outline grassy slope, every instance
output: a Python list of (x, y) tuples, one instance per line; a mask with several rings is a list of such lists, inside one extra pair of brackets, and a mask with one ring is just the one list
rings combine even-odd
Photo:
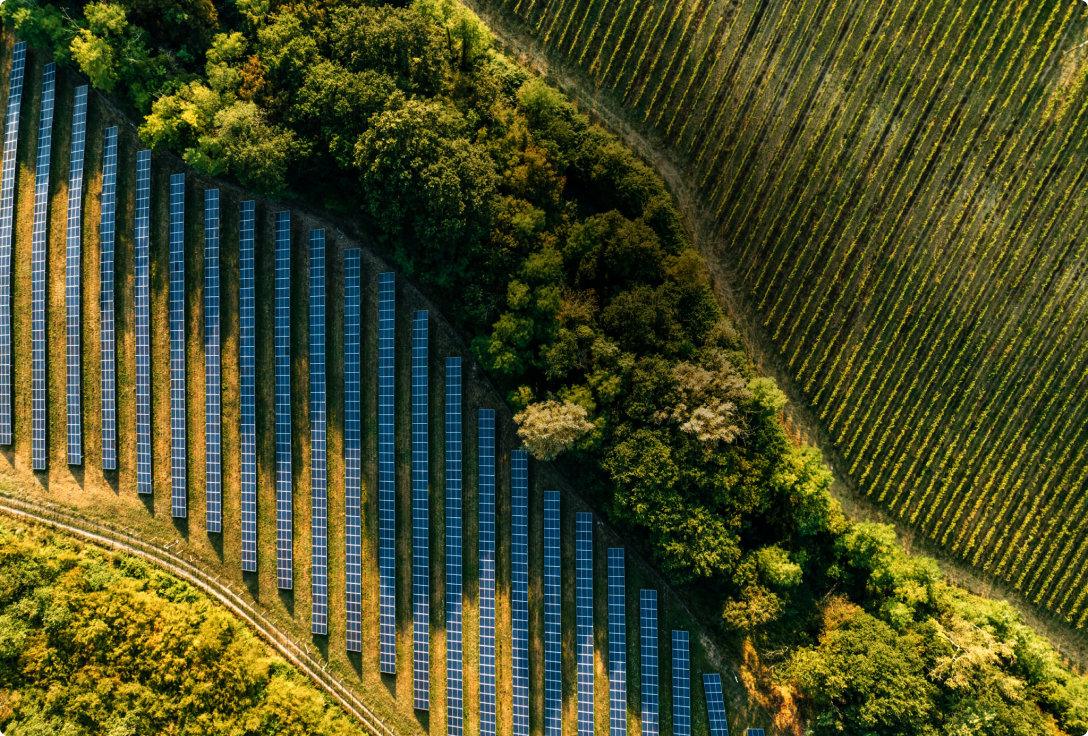
[[(42, 474), (29, 472), (29, 262), (38, 107), (42, 58), (33, 52), (28, 59), (19, 153), (15, 287), (16, 444), (0, 461), (6, 486), (63, 503), (166, 542), (178, 539), (195, 561), (249, 591), (274, 619), (306, 641), (310, 624), (309, 533), (308, 234), (311, 227), (326, 227), (330, 636), (309, 638), (338, 674), (356, 683), (366, 700), (398, 734), (445, 732), (444, 561), (444, 357), (459, 354), (464, 362), (464, 625), (466, 733), (478, 730), (478, 631), (476, 460), (477, 409), (495, 408), (498, 419), (498, 483), (497, 646), (500, 733), (510, 729), (510, 556), (509, 451), (518, 445), (510, 415), (452, 329), (405, 280), (397, 281), (398, 676), (378, 675), (376, 434), (377, 274), (387, 268), (361, 243), (343, 236), (332, 226), (297, 211), (292, 214), (292, 357), (295, 592), (276, 590), (275, 542), (272, 217), (279, 204), (257, 200), (257, 387), (259, 572), (243, 577), (239, 571), (239, 472), (237, 211), (245, 192), (188, 173), (186, 190), (189, 500), (188, 520), (170, 517), (168, 271), (168, 175), (187, 169), (165, 153), (152, 157), (152, 315), (154, 499), (135, 495), (135, 455), (132, 237), (137, 139), (133, 129), (98, 97), (91, 94), (85, 167), (83, 288), (83, 408), (85, 463), (82, 469), (66, 465), (63, 279), (71, 95), (79, 80), (71, 73), (59, 74), (51, 183), (49, 334), (50, 470)], [(364, 439), (363, 654), (346, 654), (343, 625), (343, 364), (343, 249), (364, 246), (363, 399)], [(431, 712), (412, 709), (410, 430), (410, 320), (414, 309), (430, 309), (431, 496)], [(668, 724), (671, 705), (669, 630), (679, 628), (692, 630), (693, 713), (697, 732), (706, 731), (700, 672), (723, 671), (734, 729), (762, 719), (734, 680), (726, 654), (686, 611), (659, 576), (633, 553), (628, 554), (629, 732), (639, 734), (638, 588), (659, 588), (662, 724)], [(98, 223), (103, 128), (120, 125), (116, 297), (120, 471), (104, 475), (100, 468), (99, 434)], [(221, 188), (221, 285), (223, 488), (224, 532), (215, 536), (204, 532), (203, 192), (206, 187)], [(564, 580), (574, 580), (573, 514), (588, 508), (573, 489), (547, 465), (533, 462), (530, 469), (530, 569), (542, 569), (541, 494), (546, 487), (564, 490)], [(596, 716), (598, 733), (608, 730), (606, 547), (623, 544), (607, 527), (598, 524), (596, 536)], [(542, 732), (542, 582), (531, 575), (531, 725), (534, 734)], [(573, 583), (564, 587), (564, 653), (565, 733), (576, 727)], [(0, 85), (6, 90), (12, 39), (4, 38)]]

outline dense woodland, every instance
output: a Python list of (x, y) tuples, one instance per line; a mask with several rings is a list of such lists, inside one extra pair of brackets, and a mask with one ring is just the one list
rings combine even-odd
[[(145, 143), (173, 150), (199, 171), (231, 178), (256, 191), (359, 218), (400, 270), (426, 289), (471, 342), (476, 356), (517, 412), (522, 437), (535, 456), (560, 462), (615, 525), (643, 547), (726, 639), (754, 644), (767, 673), (756, 689), (786, 729), (804, 727), (817, 734), (1028, 734), (1088, 731), (1088, 682), (1064, 669), (1052, 648), (1007, 605), (981, 599), (944, 583), (934, 561), (906, 555), (889, 527), (847, 521), (829, 494), (831, 477), (817, 450), (792, 443), (778, 419), (786, 396), (753, 369), (736, 332), (715, 299), (706, 266), (692, 247), (663, 181), (613, 136), (590, 122), (565, 97), (494, 51), (487, 28), (454, 0), (417, 0), (410, 5), (370, 3), (168, 0), (51, 4), (6, 0), (0, 13), (17, 35), (76, 67), (138, 120)], [(26, 631), (45, 626), (42, 612), (4, 589), (0, 637), (1, 687), (18, 691)], [(64, 716), (49, 701), (8, 699), (16, 718)]]

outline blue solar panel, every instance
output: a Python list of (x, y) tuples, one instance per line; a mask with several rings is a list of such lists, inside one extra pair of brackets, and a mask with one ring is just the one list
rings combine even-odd
[(66, 310), (67, 398), (67, 453), (69, 465), (82, 465), (83, 459), (82, 425), (81, 302), (82, 196), (88, 86), (83, 85), (76, 88), (74, 95), (69, 177), (66, 247)]
[(51, 157), (51, 138), (54, 113), (55, 63), (45, 65), (41, 98), (41, 109), (38, 142), (34, 214), (32, 237), (32, 415), (32, 469), (38, 471), (47, 469), (47, 434), (48, 430), (47, 391), (47, 350), (46, 319), (47, 297), (46, 271), (48, 255), (47, 233), (49, 202), (49, 180)]
[(360, 395), (361, 269), (361, 249), (353, 248), (345, 251), (345, 330), (344, 353), (345, 392), (344, 427), (345, 479), (345, 548), (346, 650), (354, 652), (361, 652), (361, 428)]
[(716, 673), (703, 674), (704, 693), (706, 701), (710, 731), (710, 736), (728, 736), (729, 734), (720, 675)]
[(394, 440), (395, 274), (388, 272), (379, 275), (378, 355), (378, 485), (379, 507), (380, 667), (381, 673), (396, 674), (395, 589), (395, 453)]
[(462, 616), (462, 412), (461, 358), (449, 356), (446, 360), (445, 454), (445, 482), (446, 518), (445, 529), (446, 551), (446, 627), (447, 673), (446, 701), (447, 707), (447, 736), (463, 736), (463, 661)]
[(640, 593), (640, 669), (641, 691), (641, 723), (643, 736), (659, 736), (659, 688), (657, 590), (643, 589)]
[(562, 736), (562, 699), (561, 582), (560, 497), (558, 491), (545, 491), (543, 495), (544, 511), (544, 655), (544, 736)]
[(514, 450), (511, 454), (511, 554), (512, 579), (511, 594), (512, 640), (512, 736), (529, 736), (529, 647), (528, 628), (529, 620), (528, 597), (528, 460), (525, 450)]
[(239, 237), (239, 280), (240, 284), (239, 305), (240, 320), (239, 343), (240, 431), (240, 494), (242, 571), (257, 572), (257, 476), (255, 406), (255, 273), (254, 247), (255, 203), (251, 200), (240, 202)]
[(579, 511), (576, 515), (576, 641), (577, 663), (577, 731), (579, 735), (592, 736), (594, 729), (594, 632), (593, 609), (593, 514)]
[(687, 631), (673, 630), (672, 635), (672, 706), (673, 732), (674, 736), (690, 736), (691, 730), (689, 635)]
[(184, 228), (185, 206), (185, 174), (175, 174), (170, 176), (170, 220), (169, 224), (170, 270), (169, 312), (170, 320), (171, 384), (171, 481), (172, 515), (176, 518), (187, 517), (187, 442), (186, 421), (187, 391), (186, 387), (185, 284), (185, 239)]
[(137, 151), (137, 187), (136, 196), (134, 258), (135, 302), (136, 416), (137, 492), (141, 494), (152, 494), (151, 400), (150, 293), (150, 205), (151, 150)]
[(290, 323), (291, 259), (290, 211), (275, 212), (274, 246), (275, 252), (275, 331), (274, 336), (275, 358), (276, 483), (277, 521), (277, 585), (279, 589), (293, 589), (293, 504), (292, 461), (291, 364), (291, 327)]
[(610, 736), (625, 736), (627, 732), (626, 653), (626, 606), (625, 583), (625, 560), (623, 548), (608, 548), (608, 618), (610, 718)]
[(312, 603), (311, 632), (322, 636), (328, 633), (328, 587), (327, 481), (325, 335), (325, 233), (323, 229), (315, 229), (310, 231), (310, 283), (309, 306), (310, 352), (309, 356), (310, 378), (311, 474), (311, 518), (312, 566), (311, 573)]
[(429, 505), (428, 490), (429, 486), (428, 363), (428, 311), (420, 310), (413, 313), (412, 332), (412, 457), (411, 472), (413, 515), (413, 582), (414, 708), (424, 710), (429, 709)]
[(104, 140), (100, 221), (100, 286), (101, 376), (101, 446), (103, 470), (117, 470), (116, 349), (114, 275), (115, 269), (116, 200), (118, 128), (114, 126), (105, 129)]
[(746, 731), (746, 736), (765, 736), (765, 731), (761, 728), (748, 728)]
[(221, 395), (220, 300), (219, 263), (220, 214), (218, 189), (207, 189), (205, 195), (204, 296), (205, 390), (205, 449), (206, 531), (214, 533), (222, 532)]
[(479, 690), (480, 736), (495, 736), (496, 730), (495, 599), (495, 423), (493, 410), (480, 410), (478, 416), (478, 477), (479, 555)]
[(0, 445), (11, 445), (13, 440), (12, 425), (12, 341), (11, 274), (16, 162), (18, 145), (20, 114), (25, 66), (26, 42), (17, 42), (14, 48), (9, 84), (2, 169), (0, 175)]

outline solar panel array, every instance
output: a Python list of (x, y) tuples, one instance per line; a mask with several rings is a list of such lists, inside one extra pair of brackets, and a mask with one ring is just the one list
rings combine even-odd
[(511, 556), (512, 578), (511, 597), (512, 639), (512, 736), (529, 736), (529, 619), (528, 596), (528, 461), (526, 450), (514, 450), (511, 454)]
[(9, 445), (13, 443), (12, 423), (12, 341), (11, 276), (16, 160), (18, 145), (20, 115), (25, 67), (26, 42), (17, 42), (14, 48), (9, 83), (9, 90), (6, 114), (3, 160), (0, 172), (0, 445)]
[(429, 709), (429, 523), (428, 390), (428, 311), (420, 310), (413, 313), (412, 328), (412, 408), (411, 473), (413, 516), (413, 616), (414, 708), (424, 710)]
[(462, 424), (461, 358), (449, 356), (446, 360), (445, 445), (445, 493), (446, 513), (445, 531), (446, 553), (445, 565), (446, 585), (446, 659), (447, 685), (446, 690), (447, 736), (463, 736), (463, 657), (462, 624)]
[(689, 636), (687, 631), (673, 630), (672, 635), (672, 695), (673, 705), (672, 709), (673, 731), (674, 736), (691, 736), (690, 677)]
[(576, 633), (577, 672), (577, 734), (591, 736), (594, 731), (594, 682), (593, 562), (593, 515), (587, 512), (577, 512), (576, 517)]
[(38, 144), (32, 243), (32, 284), (31, 291), (32, 313), (31, 317), (32, 361), (32, 467), (36, 472), (47, 468), (47, 433), (48, 429), (47, 392), (47, 359), (46, 306), (47, 294), (46, 273), (48, 249), (47, 233), (49, 200), (49, 180), (51, 157), (51, 140), (54, 112), (55, 78), (55, 63), (45, 65), (43, 80)]
[(710, 736), (725, 736), (729, 734), (720, 675), (716, 673), (703, 674), (703, 683), (708, 715)]
[(643, 736), (659, 736), (659, 682), (657, 590), (643, 589), (640, 593), (640, 662), (641, 684), (641, 724)]
[(496, 736), (496, 673), (495, 650), (495, 547), (496, 539), (495, 516), (495, 418), (493, 410), (485, 409), (478, 412), (478, 500), (479, 552), (479, 690), (480, 736)]
[(255, 201), (240, 202), (239, 233), (239, 304), (240, 320), (239, 343), (240, 429), (240, 477), (241, 545), (242, 571), (257, 572), (257, 476), (255, 398), (255, 236)]
[(81, 313), (82, 188), (85, 147), (88, 85), (80, 85), (74, 92), (72, 133), (71, 137), (66, 242), (66, 303), (67, 411), (67, 454), (69, 465), (81, 465), (83, 460), (82, 424)]
[(137, 183), (135, 217), (134, 268), (135, 294), (136, 423), (137, 457), (137, 492), (141, 494), (152, 493), (150, 337), (150, 208), (151, 150), (137, 151)]
[(292, 466), (291, 365), (290, 345), (291, 341), (290, 323), (291, 259), (290, 211), (275, 212), (274, 239), (275, 265), (275, 314), (274, 337), (275, 369), (275, 417), (276, 431), (275, 454), (275, 474), (277, 541), (277, 585), (279, 589), (293, 589), (293, 501)]
[(378, 483), (379, 517), (379, 586), (380, 672), (388, 674), (396, 674), (395, 591), (395, 449), (394, 445), (395, 273), (387, 272), (379, 275), (378, 356)]
[(326, 399), (326, 356), (325, 333), (326, 321), (325, 298), (325, 233), (323, 229), (312, 229), (310, 233), (309, 273), (310, 277), (309, 306), (309, 350), (311, 461), (311, 541), (312, 549), (311, 572), (311, 630), (313, 634), (324, 635), (328, 634), (328, 584), (327, 472)]
[(608, 548), (608, 613), (610, 736), (625, 736), (627, 731), (626, 658), (626, 605), (625, 582), (625, 560), (623, 548)]
[(345, 250), (345, 309), (344, 372), (345, 378), (344, 417), (345, 489), (345, 572), (346, 650), (361, 653), (361, 542), (361, 459), (360, 350), (361, 328), (361, 249), (354, 248)]
[(101, 203), (100, 210), (100, 308), (101, 414), (101, 449), (103, 470), (117, 470), (116, 346), (114, 285), (115, 281), (115, 261), (117, 162), (118, 128), (114, 126), (105, 129), (104, 136)]
[(170, 219), (169, 223), (170, 275), (169, 307), (170, 327), (171, 383), (171, 501), (172, 515), (176, 518), (187, 517), (187, 454), (186, 409), (187, 403), (185, 317), (185, 246), (184, 229), (185, 207), (185, 174), (175, 174), (170, 176)]
[(214, 533), (222, 532), (221, 395), (219, 244), (220, 232), (219, 189), (207, 189), (205, 193), (204, 300), (205, 384), (205, 459), (206, 531)]
[(544, 574), (543, 578), (544, 604), (544, 736), (562, 736), (562, 716), (561, 659), (562, 653), (561, 630), (561, 557), (560, 534), (560, 495), (558, 491), (545, 491), (543, 495), (544, 513)]
[(765, 736), (765, 731), (761, 728), (748, 728), (746, 731), (746, 736)]

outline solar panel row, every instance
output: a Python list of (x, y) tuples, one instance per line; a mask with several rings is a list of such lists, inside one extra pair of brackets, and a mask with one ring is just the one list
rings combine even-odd
[(380, 672), (387, 674), (396, 674), (395, 619), (395, 449), (394, 444), (395, 274), (388, 272), (379, 275), (378, 353), (378, 490), (379, 512), (379, 586)]
[(70, 154), (66, 246), (66, 288), (67, 428), (67, 447), (68, 465), (81, 465), (83, 461), (82, 423), (81, 318), (81, 257), (82, 235), (82, 197), (86, 128), (88, 85), (76, 87), (74, 94), (72, 131)]
[(239, 340), (240, 430), (240, 494), (242, 571), (257, 572), (257, 474), (255, 412), (255, 267), (254, 251), (255, 201), (240, 202), (239, 237), (240, 321)]
[(3, 161), (0, 170), (0, 445), (11, 445), (13, 440), (12, 425), (12, 341), (11, 276), (16, 160), (18, 146), (20, 114), (25, 66), (26, 42), (19, 42), (14, 46), (6, 111)]
[(275, 421), (276, 425), (275, 462), (276, 515), (277, 533), (277, 588), (282, 589), (293, 589), (293, 510), (291, 385), (290, 381), (291, 339), (290, 321), (291, 263), (290, 211), (275, 212), (274, 239), (275, 265), (275, 314), (274, 337), (275, 369)]
[(106, 129), (104, 133), (101, 204), (100, 213), (100, 282), (101, 440), (102, 470), (117, 470), (116, 345), (114, 282), (115, 263), (116, 203), (118, 128), (114, 126)]
[(672, 698), (673, 702), (672, 715), (674, 736), (691, 736), (690, 677), (689, 636), (687, 631), (673, 630), (672, 635)]
[(346, 650), (361, 653), (361, 420), (360, 407), (361, 251), (357, 248), (345, 250), (345, 330), (344, 353), (345, 389), (344, 432), (345, 472), (345, 560)]
[(185, 244), (184, 229), (185, 207), (185, 174), (175, 174), (170, 176), (170, 213), (169, 218), (170, 278), (169, 302), (171, 374), (171, 500), (172, 517), (183, 518), (187, 516), (187, 452), (186, 409), (187, 405), (185, 315)]
[(413, 516), (413, 614), (414, 708), (424, 710), (429, 709), (429, 651), (430, 647), (429, 628), (429, 478), (428, 433), (428, 311), (421, 310), (414, 313), (412, 323), (412, 408), (411, 473)]
[(746, 736), (765, 736), (765, 731), (761, 728), (748, 728), (746, 731)]
[(36, 472), (47, 469), (47, 434), (48, 428), (47, 393), (46, 274), (48, 241), (47, 235), (49, 200), (49, 179), (51, 159), (51, 140), (54, 112), (55, 78), (55, 63), (45, 65), (43, 80), (37, 154), (34, 212), (32, 236), (31, 282), (32, 396), (32, 467)]
[(461, 359), (455, 356), (446, 359), (445, 450), (445, 482), (446, 518), (445, 529), (446, 551), (446, 622), (447, 686), (446, 690), (447, 736), (463, 736), (463, 662), (462, 619), (462, 415)]
[(729, 732), (726, 717), (722, 687), (720, 675), (716, 673), (703, 674), (704, 692), (707, 706), (710, 736), (728, 736)]
[(640, 661), (641, 683), (641, 717), (642, 735), (647, 736), (659, 736), (659, 670), (658, 647), (657, 590), (643, 589), (640, 593)]
[(134, 310), (135, 321), (137, 480), (137, 492), (141, 494), (152, 494), (150, 338), (150, 204), (151, 150), (137, 151), (137, 184), (135, 214), (134, 270), (135, 292)]
[(580, 736), (592, 736), (594, 729), (594, 687), (593, 668), (594, 662), (593, 579), (593, 514), (579, 511), (576, 515), (576, 642), (577, 676), (577, 731)]
[(610, 736), (625, 736), (627, 731), (626, 656), (626, 604), (625, 581), (625, 557), (623, 548), (608, 548), (608, 613)]
[(328, 565), (326, 392), (325, 230), (313, 228), (310, 232), (309, 272), (310, 276), (309, 309), (310, 424), (311, 434), (311, 596), (312, 600), (311, 629), (313, 634), (324, 635), (328, 634)]
[(529, 581), (528, 562), (528, 458), (525, 450), (514, 450), (511, 454), (511, 558), (512, 576), (511, 599), (512, 636), (512, 736), (529, 736), (529, 619), (528, 596)]
[(562, 736), (562, 718), (561, 657), (562, 653), (561, 630), (561, 557), (560, 534), (560, 495), (558, 491), (544, 491), (544, 617), (544, 736)]
[(217, 533), (222, 531), (221, 392), (219, 245), (220, 230), (219, 189), (207, 189), (205, 194), (204, 293), (205, 394), (205, 462), (206, 528), (208, 532)]
[(485, 409), (478, 412), (478, 483), (479, 547), (479, 690), (480, 736), (495, 736), (496, 730), (495, 598), (495, 431), (494, 411)]

